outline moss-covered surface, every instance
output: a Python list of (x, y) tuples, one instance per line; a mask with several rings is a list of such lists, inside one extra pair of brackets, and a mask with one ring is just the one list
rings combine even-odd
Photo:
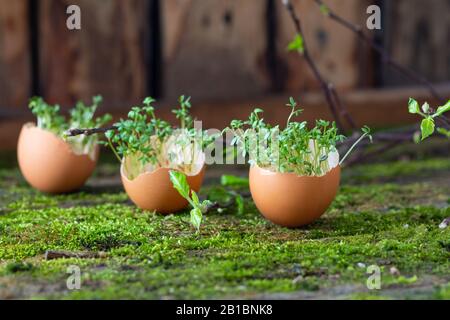
[[(106, 162), (99, 167), (96, 174), (80, 192), (66, 195), (50, 196), (31, 190), (23, 180), (13, 161), (2, 161), (0, 172), (0, 298), (126, 298), (341, 298), (354, 299), (401, 298), (450, 298), (450, 227), (440, 230), (439, 223), (450, 214), (450, 161), (446, 155), (438, 158), (365, 165), (344, 170), (342, 187), (333, 205), (323, 218), (308, 227), (297, 229), (287, 229), (273, 225), (262, 218), (249, 197), (245, 198), (244, 212), (239, 215), (234, 207), (222, 212), (210, 212), (204, 221), (200, 235), (195, 235), (189, 223), (187, 212), (166, 216), (141, 211), (132, 205), (121, 188), (116, 165)], [(220, 187), (217, 168), (210, 169), (209, 183), (202, 191), (202, 196), (223, 201), (231, 187)], [(101, 258), (44, 260), (46, 250), (86, 251), (101, 252)], [(381, 290), (368, 290), (366, 268), (374, 264), (381, 268)], [(67, 268), (72, 265), (79, 266), (81, 271), (81, 290), (68, 290), (66, 284), (68, 276)], [(248, 195), (246, 187), (234, 190)]]

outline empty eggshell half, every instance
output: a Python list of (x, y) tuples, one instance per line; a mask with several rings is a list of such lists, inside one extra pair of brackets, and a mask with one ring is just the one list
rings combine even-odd
[(43, 192), (52, 193), (63, 193), (73, 191), (81, 187), (90, 176), (95, 168), (98, 156), (98, 147), (96, 148), (94, 160), (85, 154), (81, 155), (75, 154), (70, 144), (66, 142), (61, 138), (49, 131), (38, 128), (32, 123), (27, 123), (22, 128), (19, 138), (17, 151), (19, 166), (22, 173), (28, 183), (33, 187)]
[[(188, 201), (183, 198), (173, 186), (169, 174), (170, 168), (158, 168), (150, 172), (142, 173), (132, 180), (128, 178), (122, 162), (120, 171), (123, 185), (126, 192), (132, 201), (140, 208), (144, 210), (155, 211), (159, 213), (166, 214), (173, 213), (182, 210), (188, 206)], [(186, 175), (188, 184), (193, 191), (198, 192), (203, 182), (205, 167), (204, 160), (195, 172)]]
[(283, 173), (275, 172), (261, 168), (254, 164), (250, 169), (249, 180), (251, 195), (258, 209), (264, 217), (276, 224), (287, 227), (297, 227), (308, 224), (319, 218), (326, 210), (334, 199), (339, 188), (340, 176), (340, 167), (338, 164), (326, 174), (322, 176), (300, 176), (293, 173)]

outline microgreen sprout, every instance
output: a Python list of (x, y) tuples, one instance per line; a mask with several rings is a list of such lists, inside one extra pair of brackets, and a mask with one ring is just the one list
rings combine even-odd
[(174, 170), (170, 170), (169, 173), (171, 182), (180, 195), (188, 201), (192, 208), (190, 211), (190, 220), (196, 231), (198, 233), (200, 232), (200, 228), (203, 218), (203, 214), (207, 212), (208, 207), (212, 204), (211, 201), (207, 200), (200, 202), (199, 198), (196, 192), (190, 189), (187, 179), (185, 174), (179, 171)]
[(353, 151), (357, 144), (359, 144), (364, 138), (368, 137), (371, 143), (372, 141), (373, 143), (373, 139), (370, 133), (371, 131), (369, 127), (365, 126), (360, 130), (363, 132), (363, 133), (355, 143), (353, 144), (342, 158), (339, 163), (341, 165), (351, 153)]
[(60, 114), (60, 105), (51, 105), (47, 103), (40, 97), (33, 97), (29, 103), (29, 107), (32, 112), (37, 118), (37, 127), (46, 130), (50, 131), (63, 138), (70, 143), (76, 153), (83, 154), (93, 154), (96, 145), (98, 141), (96, 136), (91, 136), (67, 137), (65, 133), (67, 129), (75, 128), (100, 127), (111, 121), (111, 115), (106, 114), (101, 117), (94, 118), (94, 115), (99, 105), (102, 101), (102, 96), (94, 96), (91, 106), (87, 106), (82, 102), (78, 102), (74, 108), (70, 110), (70, 117), (68, 120)]
[(124, 163), (127, 175), (131, 179), (144, 172), (153, 170), (160, 167), (172, 168), (186, 173), (194, 170), (201, 161), (200, 157), (204, 148), (214, 141), (215, 136), (210, 136), (204, 131), (194, 128), (194, 121), (190, 114), (190, 97), (181, 96), (178, 101), (180, 106), (173, 111), (180, 123), (180, 128), (174, 128), (167, 122), (157, 117), (153, 104), (155, 100), (148, 96), (143, 102), (143, 106), (135, 106), (129, 111), (127, 119), (122, 119), (114, 125), (115, 129), (106, 132), (107, 143), (111, 148), (119, 161)]
[(436, 131), (441, 134), (449, 138), (450, 138), (450, 130), (443, 128), (436, 128), (435, 118), (445, 115), (443, 114), (450, 111), (450, 100), (444, 105), (440, 106), (435, 110), (431, 109), (430, 105), (426, 102), (420, 107), (419, 103), (414, 99), (410, 98), (408, 103), (408, 107), (409, 113), (413, 114), (417, 114), (423, 117), (421, 124), (421, 140), (424, 140), (430, 136)]
[[(309, 130), (307, 121), (299, 122), (292, 120), (300, 115), (302, 111), (295, 100), (291, 97), (287, 105), (291, 110), (284, 129), (266, 123), (262, 117), (263, 109), (257, 108), (251, 113), (247, 121), (233, 120), (225, 130), (230, 130), (235, 134), (230, 144), (237, 147), (243, 156), (249, 156), (249, 163), (278, 172), (292, 172), (299, 175), (320, 176), (325, 174), (337, 164), (337, 155), (336, 144), (345, 140), (345, 136), (339, 134), (335, 122), (317, 120), (313, 128)], [(363, 134), (345, 156), (343, 161), (361, 140), (370, 135), (369, 127), (363, 127)]]

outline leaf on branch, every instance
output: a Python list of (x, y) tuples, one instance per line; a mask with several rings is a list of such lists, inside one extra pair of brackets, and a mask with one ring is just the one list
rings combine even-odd
[(436, 112), (434, 116), (434, 117), (443, 115), (445, 113), (449, 111), (450, 111), (450, 100), (444, 105), (439, 107)]
[(304, 41), (302, 35), (298, 34), (297, 34), (294, 39), (294, 40), (289, 43), (288, 48), (287, 48), (289, 52), (296, 51), (303, 55), (304, 51)]
[(450, 139), (450, 131), (446, 129), (442, 128), (438, 128), (437, 131), (439, 133), (445, 136)]
[(329, 16), (330, 12), (330, 11), (329, 7), (324, 4), (321, 4), (320, 6), (320, 10), (325, 16)]
[(410, 97), (408, 105), (409, 113), (414, 114), (416, 114), (420, 112), (420, 108), (418, 103), (415, 99), (411, 98)]
[(433, 134), (435, 129), (435, 125), (434, 121), (431, 117), (427, 117), (422, 121), (421, 126), (422, 137), (422, 141)]

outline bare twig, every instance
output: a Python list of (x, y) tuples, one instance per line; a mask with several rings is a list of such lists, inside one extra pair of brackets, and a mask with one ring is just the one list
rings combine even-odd
[(45, 254), (45, 260), (49, 260), (65, 258), (74, 258), (87, 259), (98, 258), (102, 258), (106, 257), (106, 253), (102, 252), (77, 252), (63, 251), (47, 250)]
[[(323, 77), (309, 53), (301, 23), (300, 16), (296, 13), (291, 1), (287, 0), (283, 0), (283, 3), (287, 9), (294, 24), (297, 34), (301, 36), (303, 40), (303, 49), (302, 54), (305, 60), (311, 69), (314, 75), (319, 82), (324, 94), (331, 112), (332, 113), (338, 127), (342, 130), (344, 130), (344, 126), (340, 120), (340, 113), (338, 109), (345, 110), (340, 100), (336, 98), (337, 94), (335, 91), (334, 86), (326, 82)], [(349, 123), (354, 130), (356, 127), (349, 113), (345, 111), (344, 114), (347, 120), (350, 119)]]
[(357, 35), (360, 40), (366, 43), (373, 48), (376, 52), (382, 56), (384, 62), (389, 65), (398, 72), (402, 74), (410, 79), (427, 87), (432, 95), (441, 103), (445, 103), (445, 99), (438, 93), (431, 82), (421, 75), (414, 71), (401, 65), (394, 60), (392, 58), (384, 48), (374, 41), (374, 39), (366, 35), (362, 30), (361, 26), (352, 23), (346, 20), (337, 14), (332, 10), (321, 0), (314, 0), (321, 8), (326, 7), (325, 11), (327, 16), (339, 24), (352, 31)]
[(100, 133), (104, 133), (108, 131), (115, 130), (118, 128), (114, 126), (109, 126), (111, 127), (93, 128), (84, 128), (80, 129), (78, 128), (70, 129), (65, 132), (66, 135), (70, 137), (70, 136), (87, 135), (87, 136), (96, 134)]

